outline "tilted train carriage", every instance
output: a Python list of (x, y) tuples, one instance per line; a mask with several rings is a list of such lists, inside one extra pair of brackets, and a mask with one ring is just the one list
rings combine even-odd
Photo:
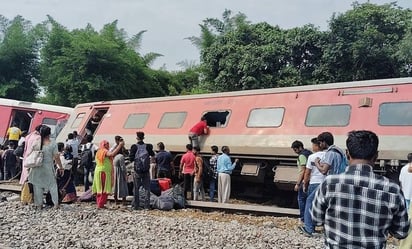
[(0, 143), (3, 144), (6, 139), (6, 134), (9, 127), (14, 123), (23, 131), (32, 132), (36, 126), (43, 124), (48, 125), (52, 131), (52, 137), (55, 138), (64, 126), (73, 110), (73, 108), (44, 104), (8, 99), (0, 98), (0, 115), (1, 119), (0, 126)]
[(146, 135), (145, 142), (155, 144), (161, 141), (165, 143), (166, 149), (176, 156), (176, 167), (188, 141), (188, 130), (206, 114), (210, 128), (210, 134), (202, 138), (201, 145), (203, 154), (207, 160), (211, 145), (230, 146), (232, 158), (239, 158), (240, 162), (233, 173), (232, 180), (233, 193), (254, 196), (276, 195), (281, 190), (290, 190), (296, 182), (296, 156), (290, 147), (293, 140), (300, 140), (310, 149), (310, 139), (327, 130), (334, 135), (336, 145), (344, 148), (347, 131), (359, 129), (367, 129), (376, 132), (380, 137), (379, 158), (375, 166), (376, 171), (395, 178), (407, 155), (412, 149), (412, 78), (401, 78), (291, 87), (183, 96), (136, 99), (88, 103), (77, 105), (67, 124), (57, 140), (64, 141), (69, 133), (75, 130), (84, 136), (86, 126), (93, 115), (98, 113), (102, 118), (94, 134), (96, 144), (103, 139), (114, 141), (114, 135), (121, 135), (129, 148), (136, 140), (135, 131), (144, 131)]

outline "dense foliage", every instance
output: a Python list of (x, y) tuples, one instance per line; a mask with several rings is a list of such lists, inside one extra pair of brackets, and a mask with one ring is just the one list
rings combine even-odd
[(412, 11), (408, 9), (403, 9), (394, 4), (377, 5), (368, 3), (360, 4), (355, 2), (352, 9), (343, 14), (333, 15), (329, 23), (329, 31), (321, 31), (312, 25), (305, 26), (286, 30), (263, 23), (252, 24), (247, 21), (244, 15), (240, 13), (233, 16), (231, 12), (227, 10), (223, 13), (222, 20), (212, 19), (206, 19), (201, 26), (201, 36), (189, 38), (201, 51), (201, 65), (204, 78), (211, 90), (227, 91), (274, 87), (374, 79), (403, 77), (412, 75), (412, 34)]
[(348, 81), (412, 76), (412, 10), (403, 9), (394, 4), (377, 5), (369, 3), (360, 4), (355, 2), (351, 10), (331, 17), (328, 30), (324, 31), (310, 24), (290, 29), (285, 29), (265, 23), (251, 23), (243, 13), (234, 14), (229, 10), (224, 10), (221, 20), (216, 18), (206, 18), (200, 26), (200, 35), (187, 38), (200, 50), (200, 65), (187, 61), (178, 63), (183, 69), (174, 73), (163, 69), (155, 70), (149, 67), (155, 59), (161, 55), (154, 52), (143, 55), (139, 52), (145, 30), (129, 38), (124, 30), (117, 28), (117, 21), (107, 24), (98, 32), (90, 24), (82, 29), (69, 30), (50, 17), (43, 23), (33, 26), (30, 21), (18, 16), (11, 21), (0, 15), (0, 97), (70, 106), (85, 102), (121, 99), (228, 91)]

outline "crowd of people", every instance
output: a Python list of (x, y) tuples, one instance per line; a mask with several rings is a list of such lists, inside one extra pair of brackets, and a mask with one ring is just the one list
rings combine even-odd
[[(408, 236), (410, 225), (407, 212), (408, 208), (407, 200), (409, 196), (404, 196), (403, 191), (409, 195), (412, 177), (404, 174), (412, 174), (408, 172), (409, 164), (404, 167), (400, 176), (401, 186), (385, 177), (374, 173), (373, 167), (378, 156), (378, 150), (379, 140), (376, 134), (370, 131), (361, 130), (349, 132), (346, 141), (346, 153), (334, 144), (334, 136), (329, 132), (323, 132), (311, 140), (313, 152), (305, 149), (302, 142), (298, 141), (293, 142), (291, 147), (298, 156), (297, 163), (299, 168), (295, 189), (298, 193), (298, 201), (300, 212), (300, 219), (304, 225), (299, 227), (303, 234), (310, 237), (315, 233), (315, 226), (323, 226), (326, 248), (385, 248), (389, 233), (397, 239), (406, 239), (401, 241), (400, 248), (412, 248), (412, 235)], [(412, 163), (412, 154), (409, 154), (408, 159)]]
[[(44, 206), (44, 193), (48, 193), (50, 202), (57, 208), (61, 202), (68, 203), (76, 201), (76, 185), (84, 185), (84, 191), (91, 191), (96, 198), (97, 208), (105, 208), (108, 196), (113, 194), (116, 203), (120, 200), (126, 206), (126, 198), (129, 194), (129, 182), (133, 183), (133, 195), (132, 210), (150, 209), (151, 179), (178, 177), (182, 180), (185, 199), (206, 201), (205, 183), (209, 183), (209, 201), (215, 201), (215, 193), (217, 188), (217, 203), (228, 203), (231, 192), (231, 175), (239, 160), (230, 158), (230, 147), (221, 146), (221, 153), (216, 145), (211, 146), (209, 160), (202, 159), (199, 138), (208, 134), (207, 120), (203, 118), (190, 131), (186, 152), (181, 158), (177, 177), (174, 166), (173, 157), (163, 142), (158, 142), (155, 149), (152, 144), (144, 143), (145, 135), (142, 131), (136, 132), (136, 143), (126, 150), (122, 136), (115, 136), (113, 146), (106, 140), (101, 141), (97, 147), (93, 142), (93, 134), (88, 134), (82, 139), (75, 131), (69, 134), (65, 143), (56, 143), (50, 139), (51, 128), (42, 124), (24, 138), (24, 150), (22, 156), (21, 184), (31, 183), (33, 191), (34, 207), (40, 209)], [(294, 141), (291, 146), (297, 156), (297, 166), (298, 172), (294, 189), (297, 193), (301, 224), (299, 228), (304, 235), (313, 237), (317, 226), (323, 226), (326, 248), (384, 248), (389, 234), (398, 239), (403, 239), (400, 248), (412, 248), (412, 235), (408, 237), (409, 229), (408, 210), (412, 212), (410, 203), (412, 196), (412, 152), (407, 157), (409, 163), (402, 168), (399, 178), (400, 185), (383, 176), (374, 173), (373, 167), (378, 156), (379, 138), (371, 130), (350, 131), (346, 140), (346, 152), (334, 144), (334, 136), (329, 132), (324, 132), (311, 139), (312, 150), (306, 149), (301, 141)], [(20, 135), (9, 143), (7, 150), (1, 152), (3, 166), (2, 177), (8, 180), (16, 174), (8, 164), (18, 165), (19, 158), (13, 154), (17, 146), (21, 146)], [(25, 164), (28, 157), (32, 152), (42, 150), (42, 163), (40, 167), (26, 168)], [(126, 166), (127, 161), (133, 162), (133, 173), (131, 177)], [(15, 162), (10, 159), (9, 154), (14, 155)]]

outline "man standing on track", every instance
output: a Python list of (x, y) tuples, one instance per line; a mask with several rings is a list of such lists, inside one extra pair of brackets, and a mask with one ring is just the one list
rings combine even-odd
[(221, 203), (228, 203), (229, 201), (231, 190), (231, 176), (232, 172), (239, 160), (240, 159), (235, 159), (234, 163), (232, 163), (230, 158), (229, 156), (230, 150), (228, 146), (222, 146), (222, 155), (219, 156), (217, 160), (218, 182), (218, 202)]
[(294, 188), (294, 191), (298, 192), (298, 202), (300, 213), (300, 219), (302, 223), (304, 220), (304, 215), (306, 199), (306, 194), (303, 190), (303, 184), (304, 174), (308, 156), (312, 153), (312, 152), (306, 149), (304, 149), (303, 143), (297, 140), (292, 143), (291, 147), (296, 154), (298, 154), (297, 162), (298, 172), (297, 180), (296, 184)]

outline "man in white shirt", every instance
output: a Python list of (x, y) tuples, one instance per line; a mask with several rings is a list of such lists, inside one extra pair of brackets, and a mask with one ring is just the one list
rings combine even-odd
[(404, 166), (403, 166), (400, 172), (399, 179), (400, 183), (405, 199), (406, 199), (407, 209), (409, 209), (410, 205), (410, 201), (412, 198), (412, 172), (411, 174), (408, 170), (409, 167), (412, 167), (412, 153), (410, 153), (407, 155), (408, 163)]
[(326, 152), (323, 150), (326, 148), (321, 148), (316, 137), (311, 139), (312, 144), (312, 148), (313, 154), (309, 155), (306, 166), (304, 177), (304, 181), (303, 190), (307, 195), (305, 206), (304, 219), (304, 226), (298, 228), (306, 235), (311, 236), (314, 231), (315, 226), (312, 221), (312, 218), (310, 214), (310, 210), (316, 191), (319, 186), (325, 179), (326, 175), (322, 174), (316, 166), (315, 161), (323, 158)]

